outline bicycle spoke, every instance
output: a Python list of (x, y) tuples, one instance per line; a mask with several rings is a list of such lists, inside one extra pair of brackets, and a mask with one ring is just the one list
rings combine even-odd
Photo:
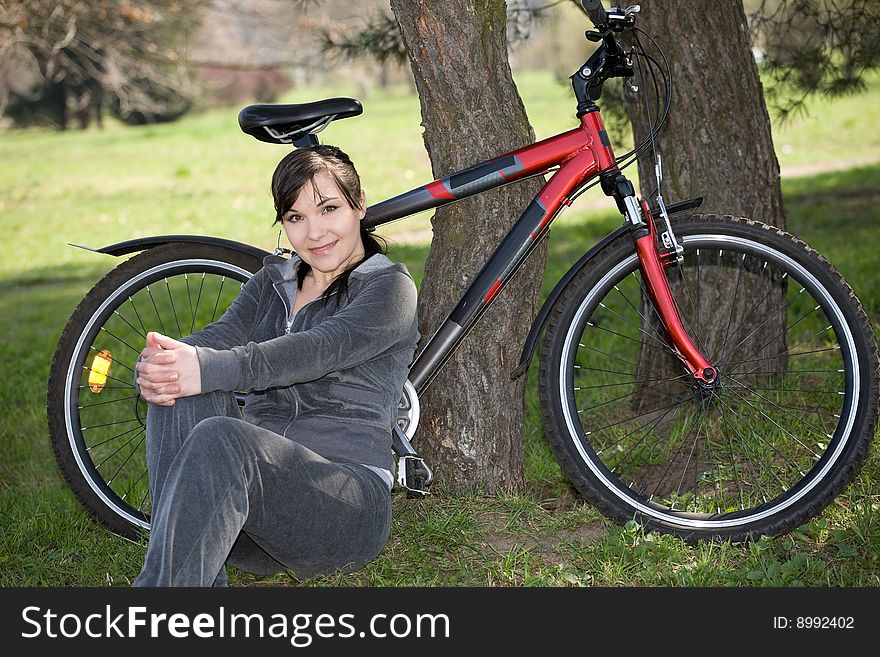
[(131, 428), (121, 433), (94, 444), (86, 448), (87, 453), (88, 452), (115, 439), (130, 433), (142, 427), (140, 425)]
[(142, 337), (146, 340), (146, 334), (140, 330), (132, 324), (121, 314), (117, 310), (113, 310), (113, 314), (120, 318), (123, 321)]
[(161, 330), (164, 335), (168, 335), (168, 332), (165, 327), (161, 316), (149, 285), (148, 284), (145, 288), (150, 299), (158, 320), (160, 325)]
[(591, 322), (587, 322), (587, 325), (593, 328), (612, 334), (630, 341), (641, 346), (644, 346), (650, 349), (663, 352), (675, 357), (677, 362), (681, 362), (679, 356), (669, 347), (665, 345), (657, 346), (648, 342), (643, 342), (643, 341), (612, 330)]
[(731, 306), (727, 325), (725, 329), (724, 335), (721, 343), (726, 345), (736, 305), (741, 280), (742, 270), (742, 265), (747, 255), (743, 253), (741, 258), (737, 267), (737, 275), (733, 300)]
[[(126, 500), (128, 496), (134, 489), (137, 485), (144, 477), (147, 473), (146, 466), (142, 471), (138, 478), (134, 480), (126, 490), (124, 494), (120, 496), (122, 500)], [(141, 509), (143, 508), (143, 500), (138, 508)]]
[[(130, 389), (134, 387), (133, 385), (129, 384), (130, 385), (116, 386), (108, 386), (106, 385), (102, 387), (102, 390), (109, 390), (113, 389), (117, 390), (122, 389)], [(80, 390), (90, 388), (90, 386), (86, 385), (79, 385), (78, 387)]]
[(146, 503), (147, 498), (150, 496), (150, 491), (149, 486), (148, 486), (137, 508), (139, 509), (143, 509)]
[(212, 313), (211, 322), (215, 321), (216, 314), (221, 296), (223, 288), (226, 278), (226, 276), (222, 276), (220, 284)]
[(833, 394), (840, 395), (844, 394), (843, 391), (814, 390), (794, 388), (780, 388), (758, 387), (753, 390), (769, 391), (792, 392), (798, 392), (812, 394)]
[(597, 389), (627, 385), (636, 385), (660, 381), (664, 381), (666, 382), (677, 379), (680, 379), (688, 375), (682, 375), (673, 379), (669, 379), (665, 377), (639, 380), (637, 381), (629, 381), (587, 386), (574, 387), (573, 390), (578, 391), (593, 389)]
[(628, 398), (636, 394), (638, 394), (647, 390), (655, 388), (660, 385), (660, 383), (656, 383), (645, 388), (639, 391), (634, 391), (625, 395), (609, 400), (597, 405), (584, 409), (578, 410), (578, 413), (582, 413), (599, 408), (613, 402)]
[[(113, 364), (118, 364), (125, 368), (133, 374), (136, 374), (136, 371), (121, 360), (114, 358), (113, 360)], [(90, 345), (89, 349), (97, 354), (100, 354), (100, 350), (93, 345)], [(108, 378), (112, 378), (108, 374)], [(110, 335), (115, 338), (111, 333)]]
[(183, 333), (180, 327), (179, 319), (170, 289), (167, 277), (164, 278), (165, 285), (172, 310), (177, 328), (178, 332), (177, 339), (183, 337)]
[[(778, 338), (785, 336), (793, 328), (811, 314), (820, 309), (819, 304), (811, 310), (803, 315), (785, 330), (775, 335), (769, 340), (757, 349), (753, 349), (750, 353), (749, 356), (753, 355), (761, 351), (765, 347)], [(771, 316), (749, 334), (744, 340), (751, 336), (773, 316), (771, 313)], [(735, 349), (742, 343), (742, 341), (736, 345), (731, 353), (735, 353)], [(723, 366), (727, 366), (726, 362)]]
[(632, 372), (623, 372), (603, 369), (597, 368), (578, 365), (573, 365), (573, 368), (585, 370), (589, 371), (593, 371), (605, 373), (617, 374), (627, 376), (632, 376)]
[[(746, 419), (746, 423), (751, 430), (753, 436), (756, 437), (764, 442), (779, 455), (782, 459), (787, 460), (794, 466), (797, 471), (797, 465), (792, 462), (782, 454), (771, 444), (764, 440), (760, 433), (756, 431), (754, 426)], [(779, 483), (784, 492), (787, 488), (787, 484), (781, 480), (772, 468), (769, 470)], [(751, 452), (748, 442), (736, 428), (732, 427), (739, 437), (743, 445)], [(732, 412), (735, 417), (739, 417), (734, 408), (727, 403), (719, 396), (719, 401), (726, 406)], [(762, 491), (761, 493), (765, 504), (768, 500)], [(756, 467), (754, 471), (759, 471)]]
[[(834, 347), (824, 348), (803, 352), (787, 353), (788, 357), (800, 356), (829, 351), (840, 350), (839, 345)], [(781, 352), (778, 354), (771, 357), (760, 358), (734, 362), (728, 364), (738, 365), (747, 362), (751, 362), (773, 360), (780, 357), (787, 352)], [(747, 374), (755, 371), (754, 369), (749, 372), (734, 372), (737, 374)]]
[(129, 419), (100, 424), (89, 426), (81, 426), (79, 430), (84, 431), (103, 427), (110, 426), (132, 422), (141, 422), (136, 418), (131, 418)]
[[(679, 495), (681, 494), (681, 489), (690, 463), (696, 449), (696, 457), (694, 460), (694, 485), (693, 489), (694, 499), (694, 513), (697, 513), (696, 501), (697, 503), (697, 484), (699, 465), (698, 467), (699, 453), (699, 445), (700, 433), (706, 413), (705, 407), (700, 414), (699, 423), (696, 428), (692, 445), (683, 469), (677, 490)], [(672, 506), (674, 509), (674, 502)]]
[(578, 345), (580, 348), (584, 348), (589, 350), (594, 351), (608, 357), (628, 364), (634, 367), (638, 367), (635, 363), (613, 355), (609, 354), (589, 345), (584, 344), (579, 342)]
[[(665, 416), (672, 408), (682, 406), (685, 400), (679, 400), (671, 404), (648, 411), (624, 420), (593, 430), (584, 432), (584, 437), (596, 434), (603, 430), (611, 427), (618, 426), (623, 423), (662, 411), (665, 411), (661, 417)], [(651, 424), (655, 420), (650, 419), (639, 425), (620, 438), (609, 444), (605, 445), (600, 449), (596, 450), (597, 455), (601, 455), (604, 451), (616, 446), (635, 432)]]
[[(650, 463), (660, 441), (655, 441), (648, 455), (645, 460), (646, 462)], [(650, 481), (646, 481), (644, 485), (638, 490), (638, 495), (643, 496), (647, 488), (650, 484)], [(677, 404), (673, 413), (672, 418), (670, 418), (670, 423), (674, 420), (679, 410), (682, 406), (682, 404)], [(629, 484), (628, 488), (631, 490), (635, 482), (634, 481)], [(662, 477), (657, 484), (662, 483)]]
[(191, 314), (192, 322), (193, 326), (195, 322), (195, 315), (192, 303), (191, 294), (189, 284), (188, 273), (184, 273), (184, 280), (186, 289), (187, 297), (189, 307)]
[(138, 450), (140, 446), (145, 440), (145, 430), (144, 435), (141, 439), (132, 449), (129, 454), (113, 475), (107, 480), (107, 485), (110, 486), (124, 466), (128, 463), (131, 458)]
[[(590, 435), (594, 435), (606, 429), (621, 425), (636, 419), (677, 406), (682, 404), (684, 400), (676, 400), (676, 401), (666, 406), (662, 406), (619, 421), (585, 432), (585, 436)], [(606, 447), (602, 449), (604, 450), (620, 441), (617, 441)]]
[(132, 399), (136, 399), (139, 395), (134, 395), (125, 397), (104, 401), (91, 404), (81, 405), (77, 406), (80, 410), (108, 404), (120, 402)]
[[(648, 497), (648, 499), (653, 499), (656, 495), (660, 485), (665, 480), (669, 470), (680, 452), (684, 442), (682, 441), (676, 450), (672, 458), (668, 459), (668, 462), (662, 476), (657, 481), (652, 492)], [(682, 436), (686, 435), (686, 431), (682, 431)], [(674, 502), (673, 504), (671, 508), (674, 508)]]
[(192, 321), (190, 330), (190, 334), (194, 333), (196, 317), (199, 306), (205, 279), (205, 274), (203, 271), (201, 278), (197, 298), (195, 308), (193, 311)]
[[(722, 414), (722, 420), (726, 425), (732, 429), (739, 439), (740, 443), (746, 452), (746, 458), (752, 466), (752, 472), (758, 472), (759, 470), (755, 465), (755, 461), (752, 460), (751, 455), (758, 456), (753, 452), (748, 440), (746, 440), (737, 428)], [(784, 490), (786, 485), (771, 468), (769, 472), (773, 475)], [(726, 404), (722, 399), (718, 398), (721, 405), (726, 405), (736, 418), (738, 416), (733, 408)], [(759, 488), (759, 493), (762, 497), (763, 503), (767, 503), (768, 499), (764, 493), (763, 488)]]
[[(740, 481), (740, 474), (738, 470), (738, 465), (737, 460), (733, 458), (735, 451), (731, 437), (729, 433), (725, 432), (725, 434), (730, 451), (731, 458), (730, 458), (734, 473), (734, 478), (739, 494), (740, 506), (740, 510), (744, 510), (746, 507), (745, 496)], [(717, 405), (718, 411), (723, 423), (726, 423), (726, 420), (723, 409), (720, 404)]]
[[(784, 433), (792, 438), (808, 451), (810, 451), (808, 447), (799, 441), (798, 438), (782, 427), (769, 416), (759, 409), (749, 403), (749, 401), (729, 389), (728, 390), (731, 394), (751, 407), (756, 409), (768, 421), (779, 429)], [(802, 477), (806, 475), (798, 465), (786, 457), (774, 446), (761, 436), (757, 431), (756, 435), (781, 456), (783, 459), (787, 459), (788, 461)], [(750, 427), (755, 428), (749, 421)], [(811, 454), (815, 457), (819, 456), (815, 454)]]
[[(772, 358), (778, 358), (786, 354), (795, 348), (826, 332), (832, 327), (829, 324), (829, 326), (807, 337), (800, 340), (792, 346), (787, 346), (785, 351), (781, 352)], [(761, 366), (757, 366), (754, 368), (743, 374), (749, 374), (757, 370)], [(760, 352), (766, 344), (759, 349)]]
[[(120, 338), (106, 328), (106, 326), (102, 326), (100, 330), (108, 334), (114, 339), (118, 341), (127, 347), (139, 356), (143, 350), (137, 349), (129, 344), (124, 340)], [(131, 368), (127, 368), (133, 371)]]
[(127, 299), (134, 311), (142, 330), (142, 334), (146, 340), (146, 335), (147, 331), (135, 304), (131, 296), (128, 296)]
[[(647, 426), (647, 428), (640, 438), (629, 450), (620, 461), (610, 471), (614, 473), (624, 464), (635, 451), (635, 450), (645, 439), (673, 409), (671, 407), (655, 420), (651, 420), (633, 430), (623, 438), (627, 437)], [(683, 404), (680, 403), (675, 405), (675, 410), (673, 417), (678, 410)], [(620, 440), (613, 444), (621, 442)], [(657, 443), (655, 441), (655, 448)]]
[(125, 443), (118, 448), (108, 456), (99, 464), (95, 465), (95, 469), (98, 470), (114, 456), (125, 447), (138, 437), (139, 433), (143, 432), (145, 433), (146, 429), (142, 427), (140, 432), (131, 438)]
[[(620, 289), (616, 283), (613, 287), (632, 309), (636, 311), (636, 312), (642, 320), (643, 325), (651, 326), (650, 322), (644, 316), (641, 312)], [(652, 327), (653, 333), (657, 340), (667, 346), (669, 346), (659, 333)]]
[(696, 319), (697, 327), (702, 333), (701, 314), (701, 289), (700, 266), (700, 251), (697, 247), (696, 252), (696, 268), (697, 288), (696, 295), (697, 293)]
[(807, 422), (798, 415), (796, 415), (789, 410), (784, 406), (778, 404), (767, 398), (748, 386), (734, 379), (734, 381), (743, 387), (744, 389), (749, 390), (774, 407), (779, 409), (784, 413), (794, 418), (802, 424), (815, 430), (830, 439), (834, 436)]
[[(743, 319), (737, 327), (731, 334), (727, 342), (723, 343), (719, 349), (719, 356), (718, 360), (720, 363), (725, 353), (725, 349), (730, 340), (739, 332), (740, 328), (748, 322), (749, 317)], [(742, 340), (734, 346), (732, 352), (753, 334), (767, 323), (773, 317), (774, 313), (770, 313), (764, 321)], [(765, 304), (774, 290), (768, 281), (768, 290), (759, 303), (755, 305), (755, 314)], [(800, 291), (793, 296), (784, 306), (775, 312), (780, 312), (787, 309), (790, 304), (801, 294), (805, 291), (805, 287), (801, 287)]]

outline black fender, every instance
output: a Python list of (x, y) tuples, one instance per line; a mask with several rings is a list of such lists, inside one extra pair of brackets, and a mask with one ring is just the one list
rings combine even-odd
[[(630, 232), (633, 226), (626, 224), (613, 232), (598, 242), (573, 265), (560, 280), (548, 296), (535, 319), (523, 347), (519, 364), (511, 373), (510, 380), (515, 380), (527, 372), (537, 344), (538, 338), (545, 324), (553, 306), (565, 287), (580, 270), (587, 266), (602, 248), (619, 237)], [(669, 215), (699, 207), (702, 203), (704, 197), (698, 197), (668, 205), (666, 209)], [(651, 213), (655, 219), (660, 217), (659, 209), (652, 208)]]
[(246, 244), (226, 239), (199, 235), (166, 235), (162, 236), (155, 236), (143, 237), (113, 244), (97, 249), (75, 244), (69, 245), (93, 252), (118, 256), (149, 249), (158, 246), (171, 243), (184, 243), (207, 244), (220, 246), (241, 252), (261, 259), (270, 253), (262, 249)]

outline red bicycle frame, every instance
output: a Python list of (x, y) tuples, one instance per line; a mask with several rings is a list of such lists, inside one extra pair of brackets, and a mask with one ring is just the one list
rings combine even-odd
[(508, 232), (461, 299), (422, 349), (412, 365), (409, 378), (420, 395), (465, 336), (530, 254), (562, 208), (572, 203), (572, 195), (589, 180), (600, 174), (623, 184), (609, 185), (605, 192), (614, 197), (631, 226), (643, 276), (648, 292), (676, 352), (697, 380), (711, 384), (717, 373), (694, 344), (682, 324), (664, 273), (650, 211), (636, 201), (632, 187), (619, 171), (598, 107), (594, 106), (580, 114), (581, 125), (569, 131), (492, 159), (369, 207), (364, 225), (371, 228), (429, 209), (439, 207), (493, 188), (558, 168)]

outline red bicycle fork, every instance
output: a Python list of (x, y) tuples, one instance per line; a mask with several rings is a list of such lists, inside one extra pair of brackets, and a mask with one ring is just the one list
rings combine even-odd
[(642, 276), (647, 292), (670, 339), (672, 348), (675, 354), (688, 369), (695, 379), (705, 385), (710, 385), (716, 382), (718, 375), (717, 371), (696, 346), (684, 326), (671, 292), (664, 270), (674, 262), (676, 253), (660, 253), (652, 214), (646, 202), (641, 200), (641, 209), (643, 226), (635, 228), (633, 238), (640, 265)]

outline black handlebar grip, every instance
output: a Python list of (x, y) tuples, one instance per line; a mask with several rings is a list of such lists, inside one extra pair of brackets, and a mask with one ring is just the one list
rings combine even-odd
[(604, 26), (607, 22), (607, 16), (601, 0), (582, 0), (582, 5), (592, 23), (597, 27)]

